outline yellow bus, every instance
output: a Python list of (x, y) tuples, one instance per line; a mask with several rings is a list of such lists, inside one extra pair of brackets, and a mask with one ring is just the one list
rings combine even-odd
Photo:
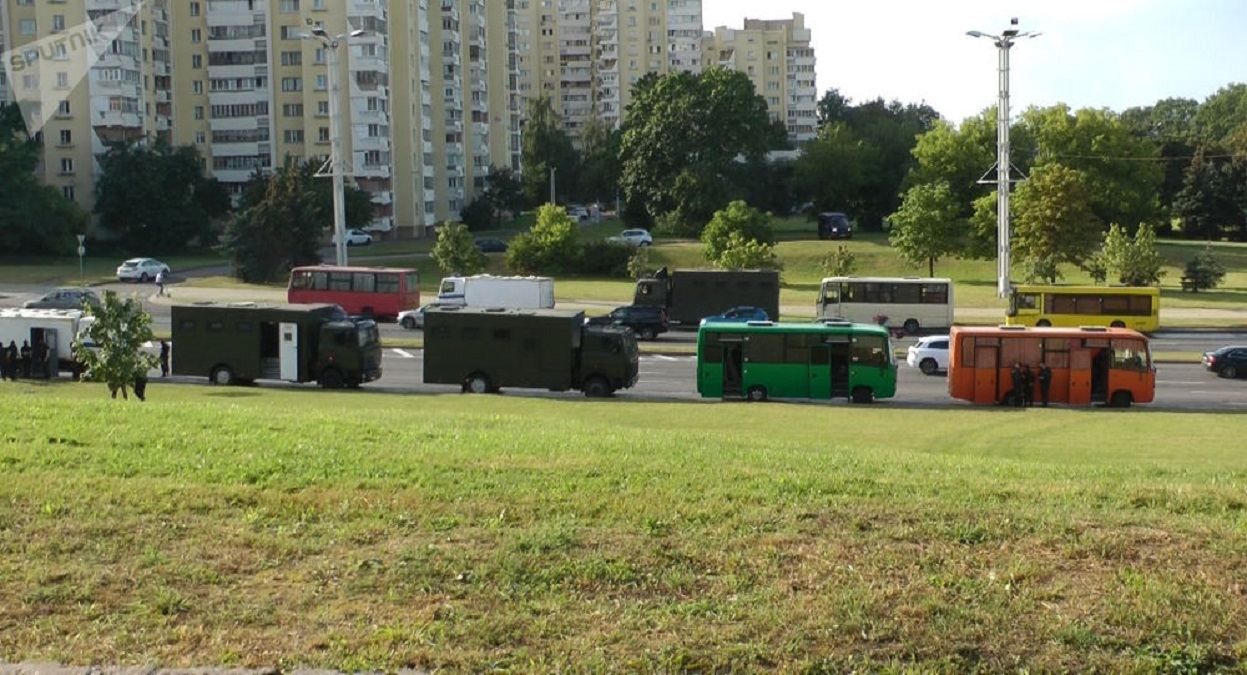
[(1006, 325), (1072, 327), (1091, 325), (1129, 328), (1137, 331), (1150, 333), (1159, 329), (1159, 313), (1160, 295), (1158, 287), (1047, 286), (1040, 285), (1018, 285), (1013, 287), (1006, 318)]

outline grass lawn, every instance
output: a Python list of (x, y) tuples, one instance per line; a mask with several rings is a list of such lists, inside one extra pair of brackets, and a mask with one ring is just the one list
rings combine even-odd
[[(51, 258), (36, 258), (0, 257), (0, 282), (10, 283), (52, 285), (79, 285), (79, 259), (75, 256)], [(116, 281), (116, 269), (126, 257), (118, 255), (106, 257), (83, 257), (82, 278), (86, 284)], [(170, 266), (176, 276), (190, 268), (226, 264), (224, 259), (211, 253), (205, 254), (157, 258)]]
[(1243, 416), (1131, 410), (908, 410), (895, 406), (672, 404), (401, 395), (151, 385), (147, 404), (108, 401), (103, 385), (0, 386), (0, 403), (8, 420), (0, 439), (0, 661), (309, 667), (364, 669), (701, 671), (1009, 671), (1196, 672), (1239, 667), (1247, 657), (1247, 600), (1242, 571), (1247, 552), (1247, 456), (1242, 452)]

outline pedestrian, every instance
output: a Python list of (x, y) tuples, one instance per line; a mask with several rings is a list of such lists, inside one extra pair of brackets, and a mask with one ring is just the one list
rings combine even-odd
[(1023, 364), (1021, 373), (1022, 377), (1022, 405), (1026, 407), (1032, 407), (1034, 399), (1034, 379), (1033, 374), (1029, 366)]
[(160, 343), (159, 362), (161, 371), (161, 377), (167, 377), (169, 373), (169, 368), (170, 346), (167, 340), (161, 340)]
[(1020, 362), (1014, 364), (1011, 370), (1011, 384), (1012, 388), (1009, 395), (1009, 402), (1015, 407), (1022, 407), (1023, 403), (1023, 371)]
[(148, 380), (148, 379), (145, 373), (140, 373), (136, 375), (133, 386), (134, 392), (140, 401), (145, 401), (145, 392)]
[(31, 378), (31, 349), (27, 340), (24, 340), (20, 350), (20, 367), (24, 378)]
[(155, 279), (158, 289), (158, 296), (165, 296), (166, 271), (162, 268), (158, 272)]
[(1045, 363), (1040, 365), (1039, 371), (1037, 377), (1040, 391), (1041, 399), (1043, 407), (1048, 407), (1049, 403), (1051, 379), (1052, 375), (1051, 368)]
[(35, 361), (34, 371), (43, 379), (49, 379), (51, 375), (50, 360), (50, 350), (45, 339), (36, 343), (34, 351)]
[(9, 376), (12, 381), (16, 381), (19, 375), (20, 363), (19, 351), (14, 341), (11, 340), (6, 350), (9, 364)]
[(4, 347), (3, 343), (0, 343), (0, 381), (10, 379), (11, 365), (11, 361), (8, 348)]

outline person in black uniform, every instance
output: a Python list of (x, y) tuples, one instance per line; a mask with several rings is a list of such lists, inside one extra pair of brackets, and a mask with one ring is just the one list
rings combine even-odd
[(167, 377), (169, 373), (170, 346), (168, 341), (162, 340), (160, 343), (159, 362), (161, 373), (161, 377)]
[(20, 352), (20, 367), (24, 378), (31, 378), (31, 349), (28, 343), (28, 341), (24, 340)]
[(1048, 407), (1049, 403), (1052, 374), (1051, 368), (1045, 363), (1040, 365), (1037, 378), (1043, 407)]
[(1020, 363), (1016, 363), (1011, 370), (1011, 383), (1010, 402), (1015, 407), (1022, 407), (1024, 399), (1023, 395), (1024, 380), (1023, 369)]
[(1022, 406), (1029, 407), (1033, 405), (1034, 397), (1034, 376), (1029, 366), (1024, 365), (1021, 367), (1022, 385)]

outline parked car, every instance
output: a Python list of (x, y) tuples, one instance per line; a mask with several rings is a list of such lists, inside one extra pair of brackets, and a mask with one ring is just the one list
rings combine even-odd
[(921, 337), (915, 344), (908, 347), (906, 361), (909, 366), (918, 368), (923, 373), (930, 376), (938, 373), (947, 371), (949, 359), (949, 348), (950, 338), (946, 335)]
[(508, 245), (504, 240), (497, 238), (483, 237), (475, 239), (475, 245), (478, 250), (484, 253), (505, 253), (508, 249)]
[(719, 314), (702, 318), (700, 323), (715, 322), (736, 322), (743, 323), (751, 321), (769, 321), (770, 318), (766, 311), (758, 307), (750, 306), (738, 306), (730, 309)]
[(23, 308), (30, 309), (82, 309), (87, 305), (98, 306), (100, 302), (99, 298), (93, 291), (82, 288), (58, 288), (37, 299), (27, 301), (23, 304)]
[(1247, 375), (1247, 346), (1226, 346), (1213, 351), (1204, 353), (1201, 361), (1205, 368), (1221, 377), (1228, 378), (1235, 378)]
[(817, 226), (819, 239), (849, 239), (852, 235), (852, 225), (845, 213), (839, 212), (824, 212), (817, 215)]
[(574, 222), (581, 223), (589, 221), (591, 217), (591, 215), (588, 209), (582, 206), (576, 205), (567, 205), (566, 210), (568, 215)]
[(122, 263), (116, 270), (116, 275), (119, 281), (133, 281), (146, 282), (155, 280), (158, 273), (162, 271), (167, 275), (171, 272), (169, 266), (158, 260), (150, 258), (132, 258)]
[(619, 234), (608, 238), (609, 242), (626, 243), (635, 246), (648, 246), (652, 245), (653, 241), (652, 235), (646, 230), (642, 229), (626, 229)]
[(425, 313), (428, 309), (443, 306), (449, 306), (445, 303), (439, 303), (435, 302), (426, 304), (417, 309), (407, 310), (402, 311), (397, 315), (396, 320), (403, 328), (410, 330), (419, 329), (423, 329), (424, 323)]
[[(368, 245), (372, 243), (373, 238), (371, 234), (359, 229), (348, 229), (345, 233), (346, 246), (353, 246)], [(337, 240), (336, 235), (333, 240), (336, 245)]]
[(657, 335), (668, 331), (668, 322), (666, 312), (663, 308), (655, 306), (631, 305), (616, 308), (607, 315), (587, 318), (584, 323), (591, 325), (610, 325), (627, 327), (633, 330), (639, 339), (650, 340), (654, 339)]

